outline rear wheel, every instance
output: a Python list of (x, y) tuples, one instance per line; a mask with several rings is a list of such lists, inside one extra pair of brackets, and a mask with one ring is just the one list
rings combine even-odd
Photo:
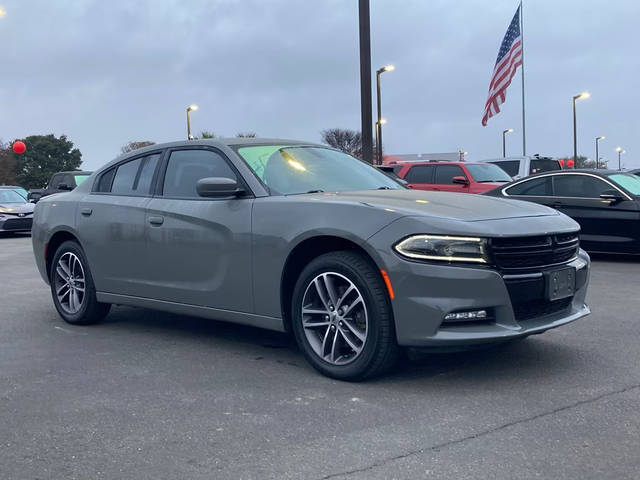
[(360, 380), (381, 374), (392, 367), (397, 359), (398, 351), (392, 313), (387, 291), (379, 272), (369, 259), (360, 253), (348, 251), (339, 251), (323, 255), (310, 262), (302, 272), (295, 286), (292, 302), (293, 329), (298, 343), (308, 361), (321, 373), (334, 378), (346, 380)]
[(50, 285), (54, 304), (59, 314), (66, 322), (76, 325), (86, 325), (98, 322), (106, 316), (110, 310), (111, 304), (99, 303), (96, 299), (96, 291), (86, 258), (82, 249), (79, 244), (73, 241), (65, 241), (57, 250), (53, 258), (50, 276)]

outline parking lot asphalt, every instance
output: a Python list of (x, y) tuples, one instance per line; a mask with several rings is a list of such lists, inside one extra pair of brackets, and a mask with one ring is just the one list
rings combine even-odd
[(469, 478), (640, 479), (640, 260), (604, 258), (594, 260), (589, 297), (592, 315), (571, 325), (514, 343), (471, 352), (440, 354), (414, 353), (391, 374), (367, 383), (351, 384), (328, 379), (312, 370), (286, 336), (257, 329), (134, 308), (116, 307), (102, 324), (80, 328), (65, 324), (54, 311), (48, 288), (37, 274), (29, 236), (1, 236), (0, 247), (0, 478), (5, 479), (340, 479)]

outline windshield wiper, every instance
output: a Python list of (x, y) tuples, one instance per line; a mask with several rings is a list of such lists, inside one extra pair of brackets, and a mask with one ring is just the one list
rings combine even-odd
[(316, 189), (314, 190), (310, 190), (304, 193), (310, 194), (315, 193), (322, 193), (325, 191), (321, 189)]
[(388, 186), (382, 186), (377, 188), (379, 190), (389, 190), (392, 188)]

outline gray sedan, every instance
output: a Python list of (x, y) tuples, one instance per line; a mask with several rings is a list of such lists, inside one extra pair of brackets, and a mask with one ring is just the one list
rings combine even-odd
[(71, 192), (43, 199), (36, 207), (33, 231), (34, 256), (43, 278), (50, 284), (54, 305), (64, 320), (74, 325), (98, 322), (108, 313), (111, 304), (132, 305), (292, 332), (306, 358), (317, 370), (334, 378), (356, 380), (379, 374), (391, 368), (402, 346), (456, 348), (520, 338), (568, 323), (590, 313), (585, 303), (590, 259), (579, 247), (577, 223), (553, 209), (527, 202), (461, 194), (410, 190), (364, 162), (325, 146), (285, 140), (231, 139), (167, 143), (137, 150), (112, 161)]

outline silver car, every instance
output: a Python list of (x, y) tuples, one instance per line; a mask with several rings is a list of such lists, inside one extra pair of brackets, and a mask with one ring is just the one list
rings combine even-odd
[(105, 317), (112, 304), (137, 306), (245, 324), (280, 331), (292, 332), (307, 360), (319, 371), (334, 378), (356, 380), (382, 373), (392, 367), (401, 346), (456, 348), (520, 338), (569, 323), (590, 313), (585, 301), (590, 265), (589, 256), (578, 247), (578, 225), (566, 215), (537, 204), (483, 196), (410, 190), (368, 164), (326, 146), (285, 140), (233, 139), (174, 142), (140, 149), (120, 157), (98, 170), (74, 191), (42, 199), (36, 207), (32, 236), (36, 262), (44, 280), (50, 284), (54, 305), (64, 320), (72, 324), (91, 324)]

